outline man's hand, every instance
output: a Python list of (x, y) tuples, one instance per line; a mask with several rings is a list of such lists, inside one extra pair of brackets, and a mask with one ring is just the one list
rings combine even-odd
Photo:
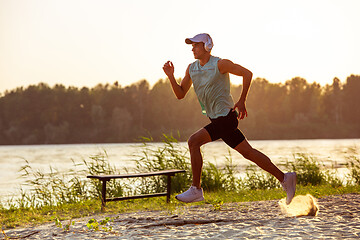
[(238, 118), (239, 119), (245, 119), (243, 118), (247, 117), (247, 112), (246, 108), (245, 101), (240, 99), (234, 106), (234, 112), (237, 109), (239, 113)]
[(170, 78), (172, 75), (173, 77), (174, 71), (174, 66), (172, 62), (170, 61), (168, 61), (164, 64), (163, 69), (166, 75)]

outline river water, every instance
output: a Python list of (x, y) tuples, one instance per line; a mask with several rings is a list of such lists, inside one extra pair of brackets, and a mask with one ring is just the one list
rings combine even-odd
[[(28, 161), (33, 169), (38, 169), (44, 172), (49, 172), (50, 166), (64, 173), (70, 169), (74, 169), (73, 161), (77, 163), (81, 163), (83, 159), (88, 160), (90, 156), (107, 153), (109, 162), (118, 169), (125, 167), (130, 168), (135, 166), (134, 159), (134, 155), (141, 152), (141, 144), (131, 143), (129, 144), (79, 144), (57, 145), (32, 145), (10, 146), (0, 146), (0, 201), (13, 196), (18, 193), (20, 185), (24, 183), (25, 179), (21, 177), (19, 170)], [(326, 140), (322, 139), (320, 140), (259, 140), (249, 141), (252, 146), (269, 156), (275, 164), (279, 164), (294, 160), (293, 155), (297, 153), (304, 153), (312, 156), (329, 168), (335, 167), (337, 171), (340, 175), (345, 175), (347, 170), (345, 166), (348, 161), (348, 157), (360, 154), (360, 139), (336, 139)], [(208, 144), (202, 147), (202, 151), (204, 155), (204, 161), (208, 161), (221, 166), (230, 154), (234, 164), (238, 165), (239, 169), (243, 169), (251, 163), (221, 141), (217, 141)], [(186, 143), (182, 142), (179, 147), (185, 151), (188, 148)], [(152, 143), (153, 148), (161, 147), (162, 143)]]

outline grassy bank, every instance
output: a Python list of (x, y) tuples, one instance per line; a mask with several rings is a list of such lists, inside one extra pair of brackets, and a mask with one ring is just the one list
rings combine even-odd
[[(86, 175), (125, 173), (129, 169), (117, 169), (109, 164), (105, 151), (104, 154), (93, 156), (81, 163), (74, 163), (74, 168), (66, 174), (62, 174), (51, 168), (49, 173), (44, 173), (31, 167), (27, 162), (21, 169), (27, 185), (32, 186), (29, 191), (21, 190), (19, 197), (0, 203), (0, 225), (4, 228), (10, 228), (48, 222), (52, 222), (62, 227), (59, 220), (70, 220), (76, 218), (103, 214), (100, 207), (100, 192), (101, 186), (99, 180), (85, 179)], [(202, 185), (204, 189), (206, 202), (194, 203), (198, 205), (209, 204), (215, 210), (219, 209), (223, 203), (280, 199), (285, 197), (285, 193), (276, 179), (270, 175), (260, 171), (251, 164), (245, 171), (245, 177), (238, 177), (238, 171), (229, 154), (226, 163), (220, 167), (205, 161), (202, 177)], [(159, 210), (166, 210), (170, 214), (178, 207), (184, 205), (174, 199), (174, 195), (187, 189), (191, 182), (190, 162), (187, 150), (180, 146), (175, 138), (164, 136), (164, 143), (162, 147), (155, 148), (151, 146), (151, 139), (144, 139), (143, 147), (139, 149), (136, 159), (136, 168), (130, 171), (144, 172), (175, 168), (187, 170), (185, 174), (177, 174), (172, 180), (173, 194), (170, 204), (166, 203), (165, 198), (138, 199), (119, 202), (111, 202), (107, 204), (106, 214), (113, 214), (132, 211)], [(355, 149), (352, 156), (348, 161), (349, 174), (344, 179), (340, 179), (328, 170), (314, 157), (304, 154), (295, 154), (292, 160), (281, 165), (283, 171), (296, 171), (298, 176), (297, 194), (310, 194), (317, 198), (328, 195), (360, 192), (360, 164), (359, 155)], [(166, 177), (152, 177), (135, 180), (109, 181), (107, 185), (107, 196), (113, 197), (161, 192), (166, 188)]]

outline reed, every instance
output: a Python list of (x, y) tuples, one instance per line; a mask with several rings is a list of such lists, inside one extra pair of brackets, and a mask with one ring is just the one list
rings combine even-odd
[(322, 168), (321, 163), (311, 156), (303, 153), (297, 153), (293, 155), (295, 160), (296, 161), (290, 162), (289, 161), (286, 165), (288, 169), (297, 173), (297, 180), (298, 184), (305, 185), (318, 185), (322, 183), (325, 183), (326, 178), (325, 173), (320, 169)]
[[(178, 174), (172, 178), (172, 192), (180, 192), (187, 189), (190, 185), (192, 180), (191, 167), (188, 149), (180, 145), (176, 138), (164, 134), (162, 140), (163, 146), (154, 149), (151, 138), (143, 138), (143, 143), (142, 150), (139, 155), (135, 155), (136, 171), (141, 172), (165, 170), (166, 169), (182, 169), (186, 170), (186, 173)], [(231, 190), (236, 188), (236, 180), (235, 176), (236, 172), (236, 165), (233, 164), (231, 157), (231, 152), (226, 159), (225, 167), (221, 168), (215, 164), (204, 161), (202, 176), (201, 178), (202, 186), (206, 191), (215, 191), (220, 189)], [(141, 193), (148, 193), (152, 191), (158, 191), (165, 188), (166, 184), (166, 177), (154, 177), (143, 179), (141, 183)]]
[(350, 169), (350, 178), (353, 182), (354, 184), (359, 185), (360, 185), (360, 158), (354, 155), (350, 157), (349, 158), (348, 168)]
[[(150, 172), (171, 169), (182, 169), (186, 171), (185, 173), (175, 175), (172, 179), (172, 192), (179, 192), (184, 189), (184, 185), (188, 185), (191, 181), (191, 172), (190, 161), (188, 155), (188, 150), (180, 145), (177, 139), (171, 136), (163, 135), (162, 142), (162, 146), (154, 148), (152, 138), (142, 138), (142, 144), (140, 153), (133, 156), (135, 160), (135, 172)], [(167, 176), (156, 176), (154, 177), (142, 178), (140, 184), (138, 184), (138, 190), (142, 194), (153, 192), (165, 191), (167, 183)]]

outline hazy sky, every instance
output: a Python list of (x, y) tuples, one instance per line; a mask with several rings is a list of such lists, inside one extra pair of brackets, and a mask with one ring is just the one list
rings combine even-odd
[[(165, 78), (162, 68), (165, 61), (172, 60), (175, 66), (175, 78), (183, 77), (187, 65), (194, 61), (190, 46), (185, 44), (184, 39), (202, 32), (210, 33), (214, 41), (213, 55), (229, 59), (251, 70), (255, 77), (265, 78), (272, 82), (283, 82), (297, 76), (305, 78), (308, 82), (329, 83), (337, 76), (342, 82), (351, 74), (360, 74), (360, 0), (303, 0), (299, 1), (279, 0), (214, 1), (186, 0), (177, 1), (163, 0), (113, 0), (0, 0), (0, 93), (17, 87), (44, 82), (52, 86), (57, 83), (80, 87), (84, 86), (93, 87), (99, 83), (113, 83), (118, 80), (122, 87), (146, 78), (152, 85), (161, 78)], [(238, 77), (231, 77), (232, 81), (236, 84), (242, 79)]]

